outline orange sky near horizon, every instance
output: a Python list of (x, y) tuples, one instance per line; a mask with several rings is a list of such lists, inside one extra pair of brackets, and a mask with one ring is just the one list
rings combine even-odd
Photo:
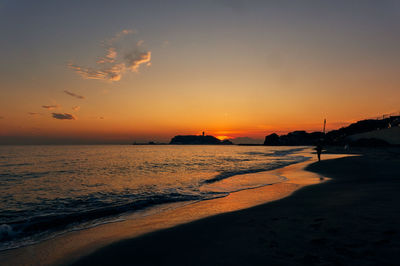
[(88, 12), (75, 13), (77, 3), (62, 3), (62, 8), (50, 2), (45, 5), (22, 1), (18, 3), (8, 2), (0, 6), (0, 28), (5, 41), (0, 44), (0, 53), (3, 59), (0, 68), (0, 144), (7, 144), (7, 138), (18, 137), (21, 143), (37, 138), (44, 143), (49, 139), (76, 139), (81, 143), (92, 140), (116, 143), (155, 141), (165, 142), (179, 134), (208, 134), (217, 136), (262, 138), (273, 132), (281, 134), (296, 130), (321, 131), (325, 117), (328, 131), (359, 120), (400, 111), (400, 62), (399, 5), (392, 1), (377, 3), (365, 3), (354, 6), (345, 1), (330, 3), (316, 3), (308, 0), (303, 3), (265, 3), (257, 1), (237, 1), (238, 5), (221, 1), (171, 3), (139, 2), (121, 3), (112, 7), (116, 16), (97, 16), (112, 8), (101, 0), (96, 8), (86, 3), (78, 7)]

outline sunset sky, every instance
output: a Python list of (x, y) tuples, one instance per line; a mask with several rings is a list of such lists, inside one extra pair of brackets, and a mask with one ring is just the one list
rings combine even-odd
[(327, 119), (328, 130), (337, 128), (354, 121), (400, 111), (400, 1), (316, 1), (254, 1), (248, 0), (156, 1), (39, 1), (0, 0), (0, 144), (28, 143), (130, 143), (134, 141), (167, 141), (176, 134), (199, 134), (203, 131), (216, 136), (263, 138), (271, 132), (285, 133), (294, 130), (322, 130), (323, 118)]

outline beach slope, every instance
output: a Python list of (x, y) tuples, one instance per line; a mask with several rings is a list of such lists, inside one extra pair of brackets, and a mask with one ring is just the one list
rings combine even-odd
[(382, 150), (362, 150), (362, 155), (322, 161), (308, 166), (308, 170), (333, 179), (316, 186), (307, 186), (296, 192), (291, 196), (277, 201), (243, 210), (218, 215), (175, 227), (151, 233), (135, 238), (118, 242), (101, 249), (92, 254), (81, 259), (74, 265), (262, 265), (375, 265), (398, 265), (397, 255), (400, 251), (400, 166), (400, 150), (395, 148)]

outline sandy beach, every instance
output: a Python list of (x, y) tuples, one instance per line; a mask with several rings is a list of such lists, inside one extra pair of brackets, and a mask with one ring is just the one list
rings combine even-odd
[(278, 184), (232, 193), (228, 197), (194, 203), (138, 218), (99, 226), (85, 230), (69, 233), (42, 243), (0, 253), (0, 258), (5, 265), (206, 265), (396, 265), (396, 254), (400, 249), (400, 232), (398, 228), (400, 217), (399, 177), (400, 153), (399, 149), (386, 149), (384, 150), (359, 150), (354, 152), (362, 155), (352, 156), (324, 154), (322, 162), (310, 161), (267, 172), (255, 174), (276, 174), (285, 176), (290, 180)]
[(281, 200), (239, 211), (222, 214), (116, 243), (106, 247), (78, 261), (75, 265), (238, 265), (398, 265), (398, 253), (400, 249), (400, 231), (398, 227), (400, 223), (400, 153), (399, 149), (387, 149), (383, 150), (359, 150), (363, 155), (322, 161), (308, 166), (307, 170), (333, 179), (320, 185), (306, 187)]
[[(269, 179), (275, 176), (285, 177), (289, 180), (284, 182), (231, 193), (226, 197), (197, 202), (178, 203), (163, 205), (163, 212), (158, 208), (148, 210), (143, 213), (139, 212), (126, 217), (124, 221), (105, 224), (87, 229), (67, 233), (52, 239), (28, 246), (16, 249), (0, 252), (0, 258), (6, 265), (51, 265), (70, 264), (78, 259), (112, 243), (119, 241), (136, 237), (144, 234), (190, 222), (214, 215), (248, 208), (283, 198), (288, 196), (295, 191), (306, 185), (317, 184), (324, 182), (319, 174), (313, 174), (303, 169), (315, 160), (314, 158), (310, 161), (296, 164), (270, 171), (246, 174), (238, 176), (239, 180)], [(339, 155), (328, 155), (332, 158)]]

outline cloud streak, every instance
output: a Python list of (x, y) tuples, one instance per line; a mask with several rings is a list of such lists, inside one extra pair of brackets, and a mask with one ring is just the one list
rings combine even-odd
[(51, 110), (59, 108), (59, 105), (42, 105), (42, 108), (46, 109)]
[(138, 72), (141, 65), (151, 66), (151, 51), (147, 51), (143, 49), (143, 39), (133, 43), (129, 43), (129, 49), (127, 50), (122, 48), (128, 43), (123, 42), (123, 37), (135, 32), (128, 30), (123, 30), (115, 35), (114, 37), (104, 42), (105, 50), (104, 56), (100, 57), (96, 62), (96, 65), (92, 67), (83, 66), (69, 62), (68, 67), (73, 70), (84, 79), (93, 79), (111, 81), (119, 81), (126, 72)]
[(104, 42), (106, 45), (111, 46), (116, 42), (120, 40), (122, 38), (127, 35), (134, 34), (136, 33), (136, 31), (127, 29), (125, 29), (117, 33), (110, 39)]
[(74, 115), (66, 113), (52, 113), (52, 117), (59, 120), (75, 120), (77, 119)]
[(79, 111), (80, 110), (80, 106), (75, 106), (71, 108), (75, 111)]
[(114, 63), (116, 58), (118, 54), (116, 50), (116, 48), (112, 47), (108, 47), (106, 51), (106, 55), (98, 60), (96, 63), (98, 64), (113, 63)]
[(32, 112), (28, 112), (28, 114), (32, 116), (36, 116), (41, 115), (40, 113)]
[(127, 66), (130, 70), (134, 72), (138, 72), (138, 68), (139, 68), (141, 64), (146, 64), (144, 63), (150, 64), (151, 58), (151, 52), (149, 51), (147, 52), (137, 53), (133, 54), (129, 54), (125, 57)]
[(110, 66), (100, 69), (90, 68), (84, 67), (77, 65), (69, 64), (69, 67), (82, 77), (86, 79), (95, 79), (113, 81), (118, 81), (122, 78), (122, 74), (125, 70), (125, 65), (121, 64), (122, 65), (114, 65)]
[(64, 90), (65, 93), (69, 95), (78, 99), (85, 99), (85, 97), (74, 93), (67, 90)]

